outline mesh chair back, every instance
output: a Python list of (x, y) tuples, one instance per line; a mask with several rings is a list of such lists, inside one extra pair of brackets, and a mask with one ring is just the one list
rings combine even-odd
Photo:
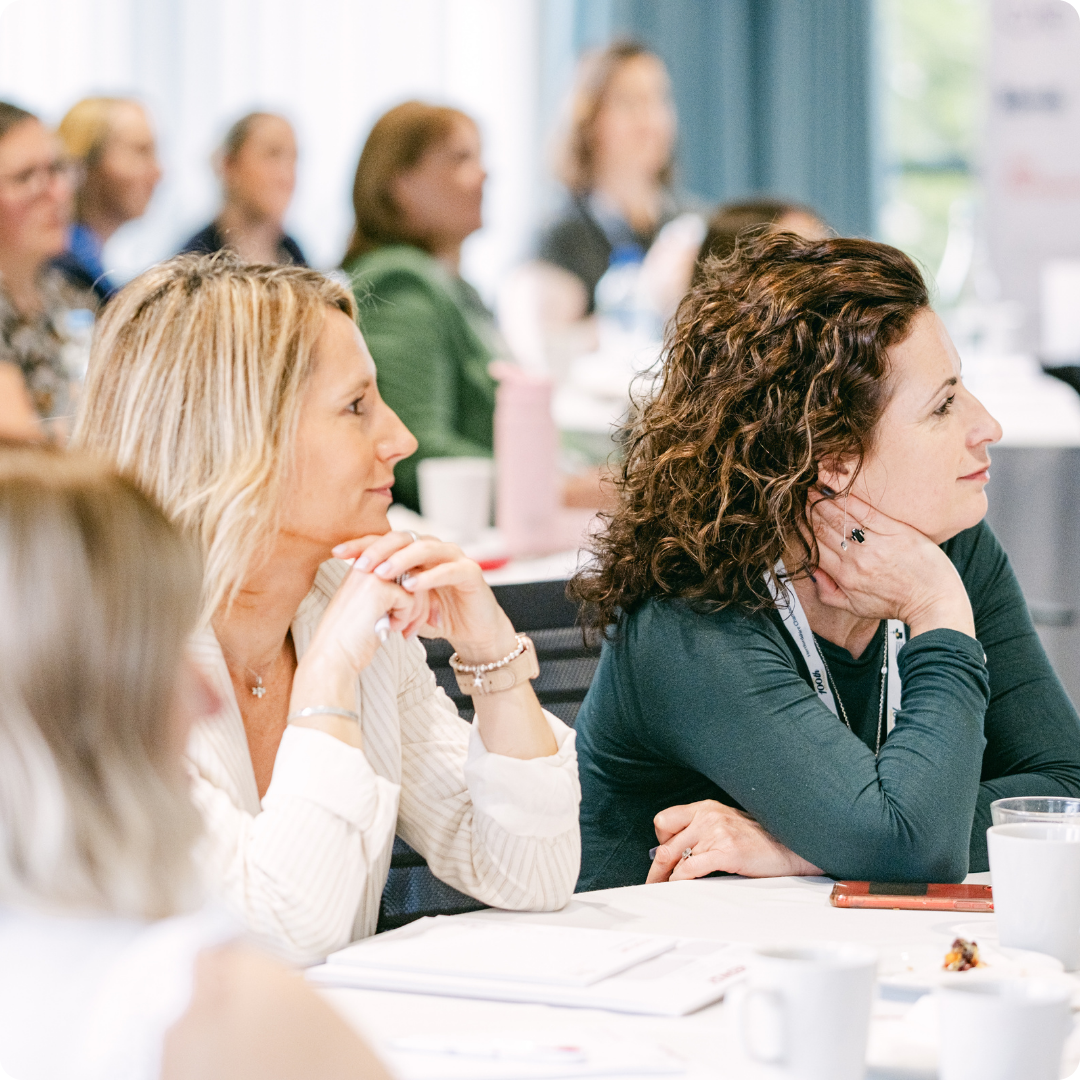
[[(494, 587), (496, 596), (517, 630), (530, 635), (536, 646), (541, 671), (533, 686), (542, 705), (572, 727), (589, 687), (599, 659), (599, 639), (593, 635), (586, 641), (576, 624), (577, 608), (565, 596), (566, 581), (552, 581)], [(401, 839), (395, 838), (390, 870), (382, 898), (377, 932), (392, 929), (426, 915), (453, 914), (480, 909), (486, 906), (434, 877), (424, 858)], [(471, 722), (474, 715), (471, 698), (460, 693), (455, 676), (448, 662), (453, 650), (445, 640), (425, 640), (429, 664), (439, 684), (456, 705), (460, 714)]]

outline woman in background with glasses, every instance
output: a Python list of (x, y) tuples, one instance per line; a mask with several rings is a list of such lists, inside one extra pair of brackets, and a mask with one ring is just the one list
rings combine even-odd
[(49, 421), (49, 434), (62, 441), (66, 437), (68, 420), (73, 408), (72, 390), (82, 376), (83, 341), (99, 304), (93, 290), (74, 286), (50, 261), (65, 250), (73, 200), (73, 170), (54, 134), (28, 111), (0, 101), (0, 361), (19, 368), (39, 420)]

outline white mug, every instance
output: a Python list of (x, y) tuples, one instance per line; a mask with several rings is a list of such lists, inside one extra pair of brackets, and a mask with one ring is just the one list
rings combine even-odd
[(494, 464), (492, 459), (479, 457), (431, 457), (418, 462), (419, 501), (422, 516), (433, 524), (444, 538), (459, 543), (465, 543), (475, 538), (491, 524)]
[(745, 985), (735, 997), (738, 1025), (747, 1055), (772, 1066), (774, 1074), (796, 1080), (860, 1080), (864, 1077), (867, 1039), (877, 961), (876, 953), (870, 949), (840, 945), (754, 948)]
[(1048, 954), (1060, 959), (1068, 971), (1080, 970), (1080, 825), (1020, 823), (990, 827), (987, 834), (996, 924), (1001, 944)]
[(1056, 984), (1013, 980), (996, 982), (955, 983), (938, 991), (940, 1041), (939, 1058), (939, 1080), (1058, 1080), (1064, 1044), (1071, 1025), (1068, 988)]

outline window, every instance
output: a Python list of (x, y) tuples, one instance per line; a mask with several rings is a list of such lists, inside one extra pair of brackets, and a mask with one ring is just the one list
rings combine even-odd
[[(882, 75), (882, 148), (886, 165), (878, 230), (882, 238), (908, 252), (935, 276), (941, 268), (950, 229), (970, 235), (978, 200), (978, 152), (983, 124), (984, 74), (989, 25), (989, 0), (877, 0)], [(943, 302), (950, 301), (949, 291), (963, 283), (944, 280), (940, 281)]]

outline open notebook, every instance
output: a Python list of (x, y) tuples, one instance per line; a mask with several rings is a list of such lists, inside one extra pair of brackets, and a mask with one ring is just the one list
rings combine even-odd
[(398, 930), (353, 945), (330, 956), (325, 964), (309, 969), (306, 977), (319, 984), (496, 1000), (608, 1009), (620, 1012), (672, 1016), (683, 1015), (722, 998), (728, 986), (743, 974), (745, 949), (715, 941), (504, 921), (439, 917), (421, 919)]

